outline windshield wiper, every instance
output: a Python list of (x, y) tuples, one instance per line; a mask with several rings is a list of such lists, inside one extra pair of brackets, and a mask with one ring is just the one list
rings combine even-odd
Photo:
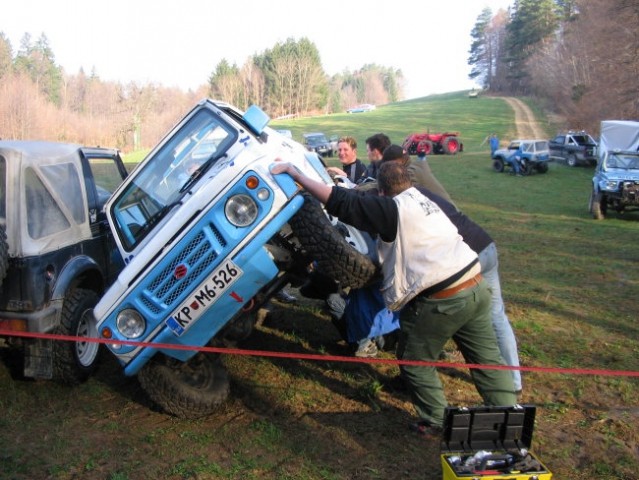
[(214, 163), (221, 158), (227, 156), (226, 152), (219, 155), (215, 155), (211, 157), (196, 169), (185, 183), (179, 190), (179, 193), (183, 193), (191, 187), (210, 167)]
[(178, 205), (182, 204), (181, 200), (177, 200), (168, 204), (163, 207), (150, 217), (146, 223), (141, 227), (137, 236), (143, 237), (153, 228), (158, 224), (160, 220), (166, 216), (172, 209)]

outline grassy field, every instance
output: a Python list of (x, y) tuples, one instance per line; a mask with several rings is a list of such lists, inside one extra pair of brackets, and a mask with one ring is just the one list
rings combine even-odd
[[(460, 92), (390, 105), (362, 114), (342, 114), (274, 123), (277, 128), (290, 128), (297, 140), (307, 130), (357, 137), (361, 158), (365, 159), (365, 137), (383, 131), (399, 144), (409, 132), (459, 130), (465, 148), (461, 155), (430, 157), (431, 167), (460, 208), (494, 237), (499, 248), (503, 295), (519, 344), (522, 366), (538, 369), (524, 372), (524, 402), (538, 406), (532, 449), (559, 479), (639, 479), (639, 378), (626, 373), (639, 373), (639, 326), (637, 319), (639, 291), (639, 213), (612, 214), (604, 221), (594, 221), (587, 210), (593, 169), (552, 163), (548, 172), (521, 178), (493, 172), (484, 138), (494, 130), (505, 141), (515, 135), (512, 112), (502, 100), (482, 97), (471, 100)], [(385, 383), (397, 373), (396, 365), (313, 361), (234, 355), (223, 356), (232, 379), (232, 398), (219, 414), (197, 421), (180, 420), (153, 410), (134, 378), (124, 378), (112, 359), (107, 356), (96, 376), (73, 390), (44, 381), (26, 381), (15, 376), (15, 359), (7, 349), (0, 349), (0, 479), (27, 479), (298, 479), (303, 480), (392, 479), (441, 479), (439, 444), (412, 436), (406, 425), (414, 417), (410, 400), (404, 393), (386, 390)], [(319, 302), (306, 300), (291, 306), (275, 304), (263, 324), (239, 348), (280, 352), (351, 355), (346, 345), (341, 344)], [(464, 369), (443, 368), (441, 372), (449, 402), (454, 405), (475, 405), (481, 402)], [(608, 374), (584, 374), (584, 370), (606, 370)], [(550, 137), (555, 132), (541, 119)]]

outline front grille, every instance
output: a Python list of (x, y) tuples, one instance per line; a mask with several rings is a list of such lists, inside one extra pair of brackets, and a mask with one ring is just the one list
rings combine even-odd
[[(172, 308), (181, 294), (190, 288), (194, 282), (198, 281), (199, 275), (213, 264), (218, 256), (217, 247), (226, 248), (226, 242), (221, 234), (213, 224), (208, 224), (189, 242), (181, 250), (179, 244), (172, 253), (175, 257), (159, 274), (153, 277), (145, 291), (147, 296), (141, 300), (149, 310), (156, 314), (167, 308)], [(176, 278), (175, 274), (176, 268), (182, 265), (186, 267), (187, 273), (183, 278)]]

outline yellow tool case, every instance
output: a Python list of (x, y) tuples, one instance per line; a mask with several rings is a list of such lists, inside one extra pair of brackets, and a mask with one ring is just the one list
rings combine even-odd
[(536, 407), (532, 405), (517, 405), (507, 407), (491, 406), (468, 408), (447, 408), (445, 414), (443, 438), (441, 448), (441, 461), (443, 473), (443, 480), (551, 480), (552, 474), (530, 451), (536, 411)]

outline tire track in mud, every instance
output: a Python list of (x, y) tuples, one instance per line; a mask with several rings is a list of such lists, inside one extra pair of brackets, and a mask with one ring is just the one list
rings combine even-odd
[(513, 97), (502, 97), (504, 101), (506, 101), (513, 110), (515, 115), (516, 138), (525, 139), (546, 138), (546, 134), (537, 121), (533, 112), (525, 103), (518, 99)]

